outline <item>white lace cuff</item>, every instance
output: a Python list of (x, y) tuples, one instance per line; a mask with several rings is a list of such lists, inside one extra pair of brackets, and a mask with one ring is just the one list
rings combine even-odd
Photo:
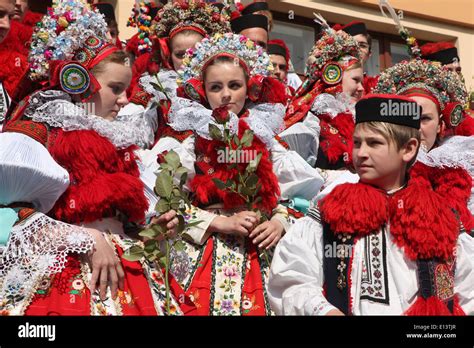
[(79, 253), (84, 254), (92, 250), (95, 242), (92, 236), (83, 228), (63, 223), (52, 219), (41, 213), (35, 213), (24, 221), (13, 227), (6, 249), (0, 256), (0, 299), (22, 297), (27, 296), (35, 291), (36, 284), (44, 277), (61, 272), (65, 267), (67, 256), (72, 253)]

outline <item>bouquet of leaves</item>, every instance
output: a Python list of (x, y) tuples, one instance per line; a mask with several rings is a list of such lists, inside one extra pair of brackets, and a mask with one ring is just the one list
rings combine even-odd
[(167, 313), (171, 315), (170, 304), (170, 288), (169, 283), (170, 259), (170, 253), (172, 249), (179, 251), (183, 251), (185, 247), (182, 241), (182, 235), (187, 228), (198, 225), (201, 221), (185, 222), (189, 220), (186, 212), (190, 209), (191, 205), (188, 193), (182, 188), (187, 180), (188, 174), (187, 169), (183, 167), (177, 154), (173, 151), (159, 155), (158, 161), (162, 170), (157, 174), (154, 190), (159, 199), (155, 207), (156, 213), (163, 214), (171, 210), (175, 210), (179, 221), (176, 233), (177, 235), (169, 236), (166, 227), (158, 224), (153, 224), (139, 233), (140, 236), (145, 238), (144, 247), (138, 246), (134, 246), (127, 250), (125, 254), (125, 259), (132, 261), (136, 261), (145, 259), (156, 264), (161, 268), (165, 268), (166, 304)]
[[(267, 220), (266, 216), (259, 211), (257, 204), (263, 199), (258, 194), (261, 188), (261, 184), (256, 173), (259, 164), (262, 157), (262, 153), (258, 153), (248, 164), (243, 172), (237, 163), (228, 163), (228, 170), (237, 169), (237, 177), (233, 180), (229, 179), (225, 182), (216, 178), (212, 179), (218, 189), (227, 191), (236, 194), (242, 198), (245, 203), (246, 207), (249, 211), (255, 211), (261, 223)], [(240, 138), (237, 131), (233, 136), (229, 127), (229, 122), (230, 118), (229, 113), (226, 107), (222, 107), (213, 110), (213, 117), (217, 124), (222, 125), (223, 130), (211, 123), (209, 125), (209, 133), (212, 139), (224, 143), (224, 147), (217, 150), (225, 150), (226, 146), (230, 151), (243, 151), (245, 147), (250, 147), (253, 142), (254, 135), (253, 131), (248, 129), (243, 134)], [(268, 255), (264, 249), (262, 253), (268, 265), (270, 265)]]

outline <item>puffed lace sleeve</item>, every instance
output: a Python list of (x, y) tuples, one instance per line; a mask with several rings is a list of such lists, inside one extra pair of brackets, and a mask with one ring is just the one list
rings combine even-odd
[(304, 122), (299, 122), (291, 126), (279, 134), (280, 138), (288, 144), (290, 149), (294, 151), (302, 157), (309, 165), (314, 167), (317, 159), (319, 144), (320, 129), (319, 120), (313, 113), (309, 112), (303, 121)]
[(158, 128), (157, 105), (156, 103), (151, 103), (145, 108), (140, 105), (130, 103), (123, 108), (121, 110), (115, 122), (120, 122), (126, 124), (132, 125), (141, 132), (137, 132), (137, 145), (143, 148), (148, 148), (153, 145), (155, 134)]
[(323, 179), (315, 168), (311, 167), (297, 152), (287, 149), (281, 145), (278, 141), (274, 140), (271, 151), (272, 155), (273, 169), (278, 179), (280, 187), (282, 200), (290, 200), (296, 197), (311, 200), (318, 194), (323, 183)]
[(311, 217), (304, 217), (296, 222), (278, 244), (273, 258), (269, 277), (268, 292), (270, 302), (273, 310), (279, 315), (324, 315), (336, 308), (327, 301), (323, 294), (323, 244), (322, 225)]

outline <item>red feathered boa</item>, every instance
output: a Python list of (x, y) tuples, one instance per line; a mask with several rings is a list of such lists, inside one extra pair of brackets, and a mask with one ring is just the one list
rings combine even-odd
[[(410, 171), (410, 179), (407, 187), (390, 196), (383, 191), (371, 186), (362, 183), (338, 185), (332, 193), (319, 202), (319, 208), (324, 221), (328, 223), (333, 233), (350, 233), (363, 237), (379, 230), (385, 223), (390, 222), (390, 231), (394, 241), (402, 249), (410, 260), (426, 259), (436, 259), (447, 261), (455, 257), (455, 250), (460, 227), (459, 221), (451, 209), (461, 209), (461, 220), (466, 224), (472, 224), (472, 217), (466, 207), (468, 193), (472, 184), (470, 176), (464, 171), (456, 169), (430, 168), (418, 162)], [(451, 313), (444, 303), (439, 299), (431, 297), (427, 299), (420, 298), (411, 306), (405, 314), (410, 315), (446, 315)], [(454, 314), (464, 314), (455, 297)]]
[(349, 113), (341, 113), (333, 118), (328, 114), (319, 115), (321, 132), (320, 133), (320, 147), (323, 152), (331, 164), (337, 163), (340, 158), (343, 159), (347, 166), (351, 166), (352, 162), (352, 154), (353, 142), (352, 137), (355, 127), (353, 116)]
[(60, 129), (53, 129), (50, 134), (49, 150), (54, 159), (69, 172), (71, 184), (67, 190), (59, 199), (51, 212), (56, 219), (70, 223), (91, 222), (102, 218), (115, 216), (117, 210), (123, 213), (132, 221), (142, 221), (149, 204), (144, 194), (144, 187), (139, 177), (139, 170), (135, 160), (134, 146), (123, 150), (117, 150), (111, 142), (94, 131), (90, 130), (73, 131), (67, 132)]
[[(227, 163), (219, 163), (217, 149), (224, 147), (223, 143), (218, 141), (206, 139), (199, 137), (196, 140), (196, 153), (198, 156), (196, 163), (197, 168), (202, 174), (197, 173), (191, 182), (191, 190), (195, 193), (196, 205), (205, 206), (217, 202), (222, 202), (227, 210), (245, 205), (245, 203), (241, 197), (233, 193), (218, 189), (212, 180), (214, 177), (225, 182), (229, 179), (237, 182), (238, 171), (243, 172), (248, 164), (244, 163), (238, 164), (238, 169), (229, 169)], [(270, 154), (266, 146), (261, 140), (254, 136), (253, 142), (251, 146), (243, 149), (247, 151), (255, 151), (262, 156), (256, 173), (262, 186), (258, 194), (262, 199), (260, 203), (257, 203), (257, 208), (270, 215), (272, 211), (277, 205), (278, 197), (280, 193), (278, 181), (276, 175), (274, 174)], [(239, 138), (249, 128), (243, 117), (239, 121)]]
[(15, 21), (12, 21), (10, 31), (5, 39), (0, 46), (0, 80), (4, 85), (10, 97), (13, 96), (16, 87), (21, 78), (28, 68), (28, 43), (31, 38), (32, 32), (31, 28)]

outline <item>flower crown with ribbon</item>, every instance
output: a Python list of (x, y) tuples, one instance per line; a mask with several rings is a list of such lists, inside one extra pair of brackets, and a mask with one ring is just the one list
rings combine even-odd
[(203, 86), (202, 73), (210, 62), (214, 59), (220, 56), (226, 56), (235, 60), (246, 72), (249, 78), (248, 87), (248, 95), (252, 101), (261, 101), (262, 85), (265, 79), (271, 76), (273, 66), (267, 53), (259, 46), (245, 36), (231, 33), (224, 34), (217, 34), (210, 38), (205, 38), (194, 47), (188, 50), (183, 60), (183, 68), (178, 71), (178, 86), (183, 87), (186, 95), (192, 99), (205, 103), (206, 99)]
[(107, 56), (118, 50), (107, 38), (107, 26), (103, 15), (96, 10), (92, 10), (86, 1), (79, 0), (54, 0), (53, 6), (38, 24), (32, 37), (29, 59), (30, 78), (34, 81), (47, 79), (49, 75), (51, 87), (58, 86), (67, 93), (80, 95), (84, 101), (100, 89), (100, 85), (90, 72), (91, 69)]
[(330, 27), (321, 15), (314, 14), (316, 17), (315, 22), (321, 25), (323, 33), (320, 39), (316, 42), (311, 51), (307, 60), (305, 74), (309, 82), (321, 79), (328, 85), (335, 85), (342, 81), (342, 74), (343, 70), (339, 61), (346, 58), (351, 57), (355, 60), (361, 61), (361, 55), (358, 43), (351, 35), (341, 30), (336, 31)]
[(414, 60), (403, 61), (386, 70), (381, 74), (373, 93), (392, 94), (419, 96), (427, 97), (435, 103), (439, 108), (442, 114), (441, 116), (445, 122), (448, 128), (453, 128), (460, 124), (463, 118), (463, 106), (467, 101), (467, 91), (463, 82), (458, 74), (449, 70), (443, 69), (440, 63), (419, 59), (412, 59)]
[(221, 10), (219, 7), (201, 0), (176, 0), (167, 4), (160, 10), (155, 18), (152, 26), (152, 30), (157, 37), (167, 37), (171, 38), (178, 33), (184, 30), (192, 30), (197, 32), (204, 36), (208, 35), (211, 36), (217, 33), (224, 33), (230, 31), (230, 12), (225, 8)]

